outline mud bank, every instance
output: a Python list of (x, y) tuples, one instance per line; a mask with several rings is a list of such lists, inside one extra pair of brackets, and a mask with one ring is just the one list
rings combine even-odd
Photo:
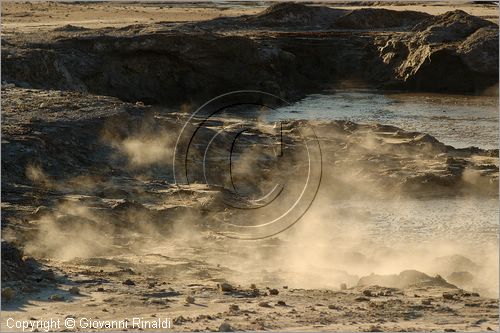
[(120, 28), (89, 29), (68, 25), (47, 32), (10, 34), (4, 38), (3, 76), (5, 81), (26, 87), (72, 90), (117, 97), (130, 102), (141, 101), (150, 104), (178, 105), (184, 103), (199, 103), (212, 96), (232, 90), (247, 89), (264, 90), (295, 101), (306, 94), (345, 85), (356, 87), (456, 93), (481, 93), (498, 82), (498, 25), (458, 10), (435, 16), (424, 13), (408, 11), (394, 11), (375, 8), (348, 10), (281, 2), (258, 14), (189, 23), (163, 23), (141, 24)]

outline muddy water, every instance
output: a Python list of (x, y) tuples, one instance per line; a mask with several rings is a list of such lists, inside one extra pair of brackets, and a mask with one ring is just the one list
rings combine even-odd
[[(357, 201), (349, 200), (332, 202), (330, 206), (323, 206), (319, 215), (320, 226), (316, 225), (313, 229), (326, 225), (334, 225), (336, 232), (326, 234), (337, 234), (340, 242), (346, 239), (352, 241), (358, 240), (373, 246), (372, 250), (378, 246), (393, 248), (402, 246), (410, 251), (428, 251), (437, 255), (460, 253), (487, 267), (484, 284), (489, 284), (491, 290), (498, 290), (498, 254), (499, 207), (498, 198), (480, 198), (465, 195), (457, 198), (432, 198), (415, 200), (395, 199), (391, 201)], [(499, 131), (499, 118), (498, 97), (488, 96), (464, 96), (431, 94), (385, 93), (362, 91), (338, 91), (334, 94), (322, 95), (311, 95), (292, 105), (281, 109), (268, 120), (289, 119), (305, 119), (348, 120), (359, 123), (377, 123), (394, 125), (405, 130), (429, 133), (444, 143), (459, 148), (474, 146), (487, 149), (498, 149)], [(416, 267), (416, 263), (409, 260), (388, 270), (382, 269), (386, 273), (395, 273), (400, 269)], [(348, 214), (338, 214), (339, 210), (349, 212)], [(308, 224), (306, 217), (302, 224)], [(356, 236), (353, 240), (353, 229)], [(422, 266), (422, 271), (428, 269)]]
[(488, 243), (488, 247), (498, 242), (498, 222), (499, 206), (497, 198), (478, 198), (460, 197), (458, 198), (440, 198), (413, 200), (404, 199), (365, 201), (355, 201), (349, 200), (339, 201), (332, 203), (332, 209), (343, 209), (363, 217), (355, 221), (351, 218), (346, 219), (340, 218), (335, 219), (338, 225), (346, 227), (355, 222), (366, 238), (389, 244), (396, 242), (408, 244), (418, 244), (433, 243), (437, 241), (443, 241), (465, 245), (479, 247)]
[(308, 119), (335, 119), (348, 120), (360, 123), (378, 123), (394, 125), (409, 131), (416, 131), (428, 133), (446, 144), (459, 148), (474, 146), (487, 149), (498, 148), (499, 120), (498, 97), (490, 96), (473, 96), (426, 94), (387, 93), (360, 91), (338, 91), (334, 94), (322, 95), (318, 94), (309, 96), (302, 100), (288, 107), (280, 109), (275, 118)]
[[(410, 93), (389, 93), (369, 91), (337, 91), (331, 94), (317, 94), (311, 95), (292, 105), (274, 110), (265, 110), (260, 116), (260, 120), (275, 121), (281, 119), (348, 120), (358, 123), (376, 123), (393, 125), (408, 131), (416, 131), (431, 134), (443, 143), (459, 148), (473, 146), (485, 149), (498, 149), (499, 133), (499, 104), (498, 96), (477, 96)], [(327, 211), (340, 208), (365, 213), (367, 217), (363, 220), (363, 232), (368, 238), (386, 241), (390, 243), (396, 241), (421, 243), (439, 240), (455, 241), (480, 246), (485, 243), (498, 245), (499, 205), (497, 198), (489, 199), (463, 196), (459, 198), (432, 198), (401, 202), (355, 202), (349, 201), (333, 203), (330, 208), (322, 207)], [(335, 223), (342, 223), (342, 219), (337, 219)], [(350, 219), (345, 223), (353, 223)]]

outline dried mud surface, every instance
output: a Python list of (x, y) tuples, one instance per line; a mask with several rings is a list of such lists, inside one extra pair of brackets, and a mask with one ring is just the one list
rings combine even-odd
[[(237, 88), (265, 90), (293, 100), (326, 87), (347, 85), (427, 91), (478, 92), (498, 83), (498, 25), (460, 10), (440, 13), (390, 11), (374, 6), (354, 11), (348, 6), (332, 8), (281, 3), (270, 8), (227, 9), (228, 17), (212, 18), (215, 9), (206, 10), (197, 20), (191, 17), (184, 22), (144, 22), (141, 14), (137, 25), (120, 22), (110, 27), (52, 22), (50, 28), (33, 31), (30, 27), (8, 30), (4, 37), (2, 104), (2, 316), (23, 320), (34, 320), (48, 317), (110, 320), (171, 318), (174, 331), (288, 330), (295, 331), (472, 331), (498, 330), (498, 241), (485, 238), (466, 245), (462, 234), (449, 233), (455, 244), (428, 239), (428, 243), (397, 242), (393, 235), (406, 232), (381, 226), (380, 235), (364, 234), (360, 226), (370, 219), (369, 209), (332, 206), (335, 202), (393, 202), (455, 199), (485, 202), (498, 200), (498, 150), (448, 147), (431, 136), (381, 124), (357, 124), (346, 121), (311, 121), (322, 149), (323, 174), (319, 194), (306, 219), (282, 235), (259, 241), (233, 240), (219, 234), (220, 228), (235, 212), (224, 210), (220, 187), (204, 185), (180, 186), (173, 184), (172, 147), (189, 113), (208, 97)], [(304, 122), (284, 121), (286, 151), (300, 152), (292, 130)], [(206, 135), (227, 126), (228, 137), (242, 119), (214, 119)], [(272, 173), (269, 155), (248, 158), (254, 169)], [(279, 173), (283, 179), (292, 179), (293, 172), (304, 168), (305, 160), (291, 160), (289, 168)], [(252, 149), (269, 129), (265, 125), (243, 142)], [(449, 77), (450, 82), (438, 83), (434, 76)]]

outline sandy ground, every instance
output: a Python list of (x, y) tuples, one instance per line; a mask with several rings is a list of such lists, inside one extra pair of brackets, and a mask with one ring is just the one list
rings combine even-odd
[(48, 29), (67, 24), (74, 24), (85, 27), (94, 28), (111, 26), (118, 27), (139, 23), (164, 22), (179, 22), (207, 20), (223, 16), (234, 16), (250, 14), (254, 14), (261, 11), (263, 7), (238, 6), (234, 7), (195, 6), (163, 3), (148, 4), (132, 3), (115, 3), (111, 2), (95, 3), (88, 5), (77, 3), (35, 2), (3, 2), (2, 7), (3, 28), (7, 30), (14, 29)]
[[(21, 29), (28, 31), (32, 30), (49, 29), (68, 24), (91, 28), (108, 27), (106, 26), (120, 27), (139, 23), (196, 21), (207, 20), (223, 16), (234, 16), (255, 14), (263, 10), (266, 6), (258, 6), (239, 3), (223, 3), (216, 6), (208, 5), (192, 5), (161, 3), (143, 4), (139, 3), (97, 2), (91, 4), (46, 2), (25, 2), (3, 1), (2, 6), (2, 25), (4, 32)], [(395, 10), (410, 10), (427, 12), (434, 15), (438, 15), (450, 10), (460, 9), (472, 15), (479, 16), (492, 21), (498, 24), (498, 6), (484, 4), (476, 5), (458, 2), (453, 4), (440, 2), (429, 2), (421, 5), (412, 4), (404, 6), (390, 5), (380, 5), (376, 8), (385, 8)], [(330, 3), (331, 7), (350, 9), (362, 8), (359, 6), (341, 6)]]
[[(347, 290), (298, 288), (279, 283), (278, 279), (264, 283), (227, 284), (227, 276), (237, 273), (222, 265), (212, 265), (198, 258), (194, 260), (189, 257), (170, 257), (166, 247), (139, 254), (76, 260), (71, 262), (59, 263), (51, 260), (51, 265), (63, 267), (65, 275), (71, 282), (57, 284), (57, 288), (48, 286), (44, 288), (43, 283), (31, 289), (34, 297), (5, 305), (1, 317), (32, 321), (52, 318), (61, 320), (60, 330), (76, 330), (64, 323), (69, 318), (75, 319), (75, 329), (87, 331), (89, 320), (105, 323), (109, 320), (129, 321), (127, 329), (133, 331), (140, 329), (134, 323), (134, 318), (140, 318), (144, 321), (168, 320), (172, 327), (161, 331), (218, 331), (239, 330), (262, 331), (402, 331), (477, 331), (498, 330), (498, 303), (496, 299), (480, 298), (477, 294), (433, 286), (420, 286), (401, 289), (378, 287), (355, 287)], [(192, 250), (184, 244), (174, 244), (177, 252), (183, 248), (188, 255)], [(124, 327), (103, 329), (124, 332)], [(77, 292), (70, 290), (76, 286)]]

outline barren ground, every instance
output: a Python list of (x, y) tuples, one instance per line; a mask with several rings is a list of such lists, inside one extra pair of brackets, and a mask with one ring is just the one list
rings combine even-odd
[[(10, 266), (2, 267), (2, 331), (8, 317), (20, 320), (65, 319), (130, 320), (135, 316), (150, 320), (170, 318), (174, 331), (228, 331), (233, 330), (268, 331), (498, 331), (498, 170), (498, 151), (475, 148), (454, 149), (428, 135), (381, 124), (356, 124), (346, 121), (313, 121), (323, 152), (324, 173), (318, 199), (303, 220), (287, 232), (266, 240), (248, 241), (230, 239), (220, 235), (221, 216), (218, 190), (209, 186), (180, 187), (172, 184), (171, 146), (187, 114), (183, 108), (125, 102), (115, 97), (54, 88), (20, 87), (5, 81), (2, 85), (2, 237), (22, 250), (22, 254), (2, 243), (2, 256)], [(264, 8), (247, 5), (208, 7), (204, 5), (105, 3), (2, 2), (3, 34), (19, 42), (69, 24), (93, 29), (165, 22), (201, 21), (219, 17), (257, 14)], [(383, 6), (395, 10), (415, 10), (437, 15), (456, 8), (498, 23), (498, 7), (487, 5), (429, 3), (425, 5)], [(211, 130), (219, 130), (222, 124), (215, 122)], [(239, 120), (227, 119), (225, 124), (233, 125)], [(88, 330), (79, 325), (69, 331)], [(267, 159), (257, 164), (265, 170)], [(179, 193), (185, 194), (186, 201), (179, 200)]]
[[(169, 22), (186, 22), (207, 20), (225, 16), (234, 16), (255, 14), (263, 10), (267, 6), (258, 6), (243, 3), (233, 6), (226, 4), (221, 4), (215, 7), (206, 3), (185, 5), (181, 3), (158, 3), (144, 4), (131, 2), (127, 3), (111, 2), (86, 4), (80, 3), (62, 3), (41, 1), (37, 2), (4, 1), (2, 5), (2, 23), (4, 34), (14, 30), (29, 30), (50, 29), (68, 24), (92, 28), (97, 28), (110, 26), (117, 27), (140, 23)], [(434, 15), (438, 15), (450, 10), (461, 9), (472, 15), (479, 16), (498, 24), (498, 7), (490, 5), (472, 5), (466, 2), (462, 3), (458, 2), (452, 5), (444, 2), (430, 2), (426, 4), (412, 4), (403, 6), (393, 5), (379, 5), (375, 7), (396, 10), (411, 10), (425, 12)], [(346, 4), (338, 5), (331, 3), (332, 8), (354, 9), (363, 7)]]

